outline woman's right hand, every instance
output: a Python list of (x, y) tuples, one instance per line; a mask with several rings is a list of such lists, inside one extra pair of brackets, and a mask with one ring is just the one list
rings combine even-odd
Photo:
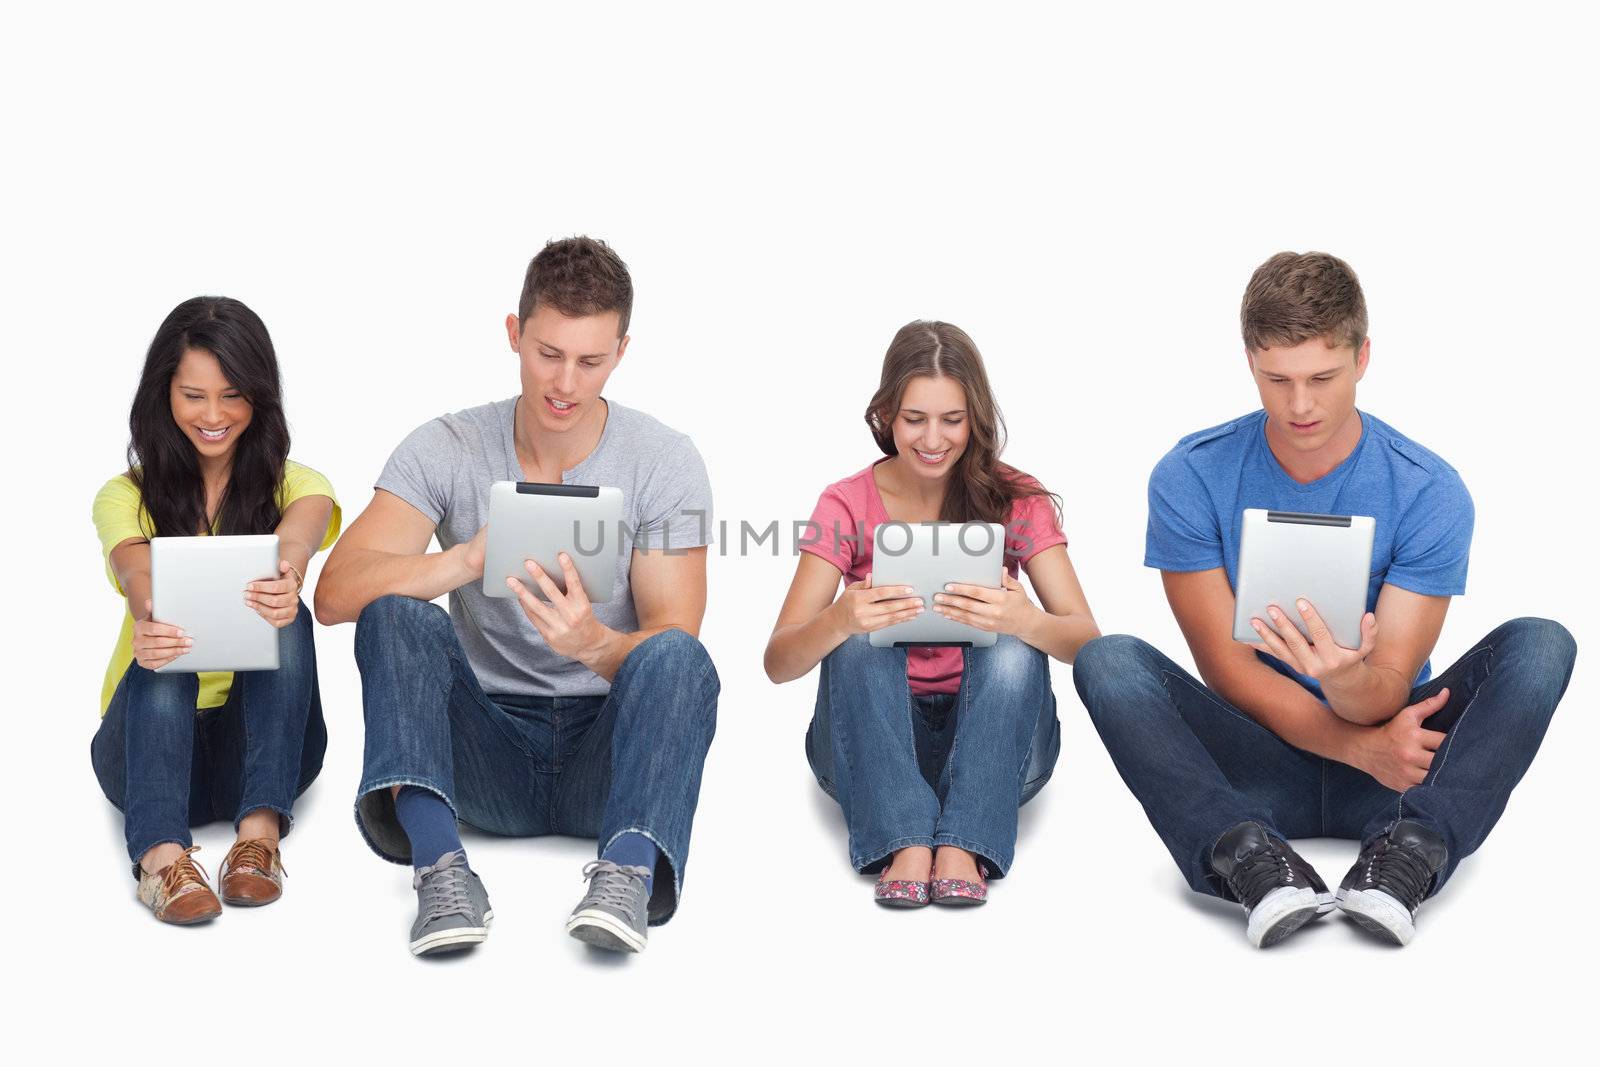
[(869, 572), (863, 580), (847, 585), (832, 606), (847, 633), (852, 635), (869, 633), (916, 617), (924, 611), (923, 602), (909, 586), (871, 588), (871, 575)]
[(193, 641), (180, 627), (153, 621), (149, 618), (154, 606), (147, 599), (143, 616), (135, 619), (132, 642), (135, 661), (146, 670), (154, 670), (171, 662), (187, 652), (192, 647)]

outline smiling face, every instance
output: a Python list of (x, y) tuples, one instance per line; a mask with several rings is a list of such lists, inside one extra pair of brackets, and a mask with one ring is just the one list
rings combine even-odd
[(230, 458), (252, 419), (253, 406), (224, 376), (220, 363), (213, 354), (203, 349), (189, 348), (184, 352), (172, 377), (170, 388), (171, 411), (175, 423), (204, 459), (218, 460)]
[(583, 316), (567, 316), (547, 305), (536, 308), (523, 323), (513, 314), (507, 318), (509, 341), (520, 358), (522, 391), (526, 408), (542, 431), (565, 433), (602, 410), (597, 402), (611, 372), (616, 368), (626, 349), (629, 337), (617, 335), (621, 316), (615, 311)]
[(892, 432), (894, 443), (908, 473), (935, 480), (947, 478), (966, 448), (970, 434), (970, 422), (965, 391), (957, 381), (948, 377), (917, 376), (908, 381), (901, 397), (899, 408), (892, 419)]
[(1313, 460), (1318, 453), (1352, 449), (1360, 434), (1360, 422), (1355, 410), (1356, 388), (1368, 365), (1370, 341), (1364, 340), (1358, 350), (1347, 345), (1331, 346), (1326, 338), (1315, 338), (1291, 347), (1268, 347), (1246, 352), (1268, 420), (1268, 436), (1273, 445)]

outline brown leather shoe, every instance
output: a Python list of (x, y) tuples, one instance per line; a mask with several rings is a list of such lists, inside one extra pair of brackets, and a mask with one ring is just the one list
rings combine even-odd
[(252, 839), (237, 842), (230, 850), (224, 860), (220, 872), (219, 883), (223, 900), (230, 905), (257, 906), (273, 902), (281, 896), (284, 871), (277, 843), (266, 839)]
[(198, 847), (190, 847), (176, 860), (154, 875), (139, 869), (138, 899), (151, 909), (158, 920), (170, 924), (185, 925), (206, 922), (221, 914), (221, 904), (209, 885), (204, 871), (191, 857)]

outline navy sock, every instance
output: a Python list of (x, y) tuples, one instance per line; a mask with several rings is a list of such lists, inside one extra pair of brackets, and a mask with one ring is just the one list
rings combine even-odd
[(396, 815), (412, 846), (414, 870), (433, 865), (443, 855), (452, 851), (464, 851), (454, 813), (440, 796), (424, 788), (408, 785), (400, 789), (395, 799)]
[(641, 866), (652, 873), (645, 878), (647, 895), (653, 891), (653, 875), (659, 854), (655, 844), (647, 837), (637, 832), (628, 832), (617, 837), (611, 845), (605, 849), (600, 858), (607, 860), (620, 866)]

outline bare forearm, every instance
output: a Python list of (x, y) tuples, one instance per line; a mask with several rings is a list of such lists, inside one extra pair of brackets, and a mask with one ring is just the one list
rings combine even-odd
[(152, 598), (152, 578), (149, 570), (135, 570), (120, 576), (120, 583), (125, 591), (130, 611), (135, 621), (146, 617), (145, 605)]
[(290, 563), (303, 581), (308, 569), (310, 560), (315, 552), (315, 547), (304, 542), (280, 537), (279, 554), (281, 559)]
[(592, 647), (579, 654), (576, 658), (594, 673), (608, 681), (613, 680), (629, 654), (637, 647), (649, 638), (674, 627), (670, 625), (662, 625), (632, 632), (621, 632), (600, 625), (601, 632)]
[(1325, 678), (1320, 685), (1329, 706), (1339, 718), (1358, 725), (1369, 726), (1388, 721), (1404, 706), (1410, 693), (1410, 684), (1398, 672), (1386, 667), (1374, 667), (1364, 663), (1351, 671), (1349, 678)]
[(771, 636), (764, 657), (764, 667), (770, 680), (779, 684), (804, 676), (850, 635), (839, 618), (835, 603), (808, 621), (777, 628)]
[(1055, 615), (1040, 609), (1027, 627), (1017, 635), (1022, 641), (1056, 659), (1070, 664), (1084, 645), (1102, 635), (1093, 619), (1085, 614)]
[(1287, 743), (1302, 750), (1352, 766), (1357, 766), (1356, 757), (1361, 739), (1372, 728), (1349, 722), (1335, 714), (1296, 682), (1261, 664), (1244, 664), (1233, 667), (1226, 678), (1206, 681), (1223, 697)]
[(316, 617), (325, 625), (355, 621), (366, 606), (382, 596), (394, 594), (430, 601), (467, 583), (476, 577), (465, 564), (462, 544), (440, 552), (410, 555), (355, 548), (337, 549), (322, 572), (315, 595)]

